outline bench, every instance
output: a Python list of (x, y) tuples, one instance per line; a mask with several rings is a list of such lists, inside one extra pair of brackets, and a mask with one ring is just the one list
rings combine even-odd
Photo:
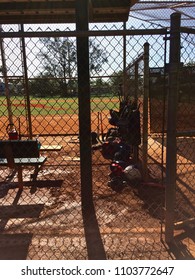
[(25, 166), (34, 166), (35, 170), (33, 175), (33, 179), (36, 179), (36, 177), (40, 169), (47, 159), (47, 157), (40, 156), (40, 152), (38, 146), (38, 142), (35, 140), (1, 140), (0, 143), (0, 166), (7, 166), (13, 169), (16, 169), (18, 173), (18, 184), (20, 189), (23, 189), (23, 178), (22, 173), (24, 165)]

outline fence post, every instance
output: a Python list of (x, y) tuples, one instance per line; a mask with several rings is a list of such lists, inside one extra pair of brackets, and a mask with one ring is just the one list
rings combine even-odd
[(134, 99), (136, 103), (137, 105), (138, 103), (138, 95), (139, 89), (138, 91), (139, 85), (139, 61), (136, 61), (135, 64), (135, 86)]
[[(5, 93), (7, 105), (8, 115), (10, 125), (11, 124), (13, 124), (13, 114), (11, 105), (10, 94), (9, 87), (9, 83), (7, 75), (7, 70), (5, 54), (4, 45), (3, 37), (1, 38), (0, 39), (0, 48), (1, 52), (2, 68), (2, 72), (4, 80), (5, 86)], [(0, 25), (0, 33), (2, 33), (2, 25)]]
[[(80, 148), (81, 186), (81, 193), (84, 203), (88, 204), (92, 199), (92, 166), (91, 143), (91, 129), (90, 106), (90, 92), (89, 69), (89, 55), (88, 36), (82, 37), (77, 37), (77, 56), (78, 78), (78, 90), (79, 112), (79, 130)], [(77, 0), (76, 3), (76, 27), (77, 31), (88, 31), (88, 0), (81, 1)]]
[(148, 157), (148, 109), (149, 89), (149, 43), (145, 43), (144, 46), (144, 88), (143, 107), (143, 146), (142, 150), (143, 164), (142, 162), (143, 170), (143, 180), (146, 181), (147, 181), (148, 177), (148, 163), (147, 165)]
[[(93, 202), (92, 181), (92, 164), (91, 141), (91, 125), (90, 90), (89, 63), (89, 50), (88, 35), (83, 37), (77, 37), (77, 56), (78, 78), (79, 111), (79, 126), (80, 148), (80, 164), (81, 186), (81, 192), (82, 212), (84, 229), (85, 233), (86, 243), (88, 254), (88, 259), (106, 259), (104, 248), (101, 238), (97, 221)], [(76, 27), (77, 31), (88, 31), (88, 0), (76, 0)]]
[[(126, 79), (127, 81), (126, 68), (126, 62), (127, 58), (126, 49), (126, 35), (124, 35), (123, 38), (123, 94), (122, 94), (123, 96), (122, 97), (126, 99), (126, 98), (128, 95), (128, 90), (127, 83)], [(123, 25), (123, 30), (126, 30), (126, 22), (124, 22)]]
[[(30, 139), (32, 139), (32, 126), (31, 113), (31, 109), (29, 92), (29, 88), (28, 75), (26, 53), (25, 40), (23, 36), (21, 39), (21, 54), (23, 73), (23, 83), (24, 87), (25, 103), (25, 108), (27, 115), (27, 128), (28, 134)], [(24, 26), (22, 23), (20, 26), (20, 31), (23, 32), (24, 32)]]
[(173, 13), (171, 16), (170, 41), (170, 47), (169, 68), (168, 66), (169, 71), (168, 78), (169, 76), (168, 93), (168, 105), (167, 128), (167, 138), (166, 161), (166, 183), (165, 206), (165, 240), (168, 244), (173, 240), (174, 232), (174, 215), (176, 192), (175, 193), (176, 185), (176, 176), (177, 170), (176, 166), (177, 164), (176, 131), (177, 104), (178, 100), (179, 77), (180, 61), (180, 27), (181, 15), (178, 13)]

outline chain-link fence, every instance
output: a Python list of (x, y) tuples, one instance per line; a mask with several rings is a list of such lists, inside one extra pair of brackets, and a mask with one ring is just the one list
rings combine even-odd
[[(37, 27), (19, 26), (4, 26), (1, 35), (1, 58), (2, 70), (0, 90), (0, 136), (2, 141), (16, 138), (21, 140), (34, 139), (41, 144), (39, 153), (47, 159), (37, 174), (33, 176), (34, 167), (26, 164), (22, 170), (23, 182), (23, 189), (18, 189), (18, 169), (1, 165), (0, 181), (1, 209), (0, 236), (1, 258), (10, 259), (81, 259), (96, 258), (119, 259), (167, 259), (174, 258), (160, 240), (164, 231), (165, 208), (166, 128), (166, 103), (165, 99), (167, 91), (165, 68), (167, 57), (167, 29), (157, 29), (147, 23), (147, 32), (142, 32), (144, 25), (134, 27), (122, 24), (90, 25), (90, 31), (102, 31), (100, 36), (89, 35), (90, 106), (91, 142), (90, 146), (92, 162), (85, 157), (85, 152), (81, 150), (80, 143), (86, 139), (79, 139), (80, 125), (84, 126), (85, 120), (81, 114), (78, 91), (76, 31), (74, 36), (68, 33), (74, 26), (66, 28), (61, 25), (48, 29), (43, 26)], [(194, 213), (193, 184), (194, 179), (193, 168), (193, 136), (189, 137), (185, 135), (177, 139), (178, 147), (182, 152), (182, 156), (178, 151), (178, 195), (176, 208), (178, 215), (176, 222), (193, 218)], [(87, 188), (79, 176), (83, 165), (89, 169), (88, 178), (92, 167), (93, 201), (91, 206), (89, 191), (89, 210), (82, 200)], [(193, 48), (187, 45), (182, 49), (187, 61), (195, 58), (189, 50)], [(189, 99), (192, 107), (193, 94), (189, 93), (183, 97)], [(180, 202), (188, 198), (188, 211)], [(20, 38), (11, 34), (19, 30), (24, 35)], [(160, 76), (162, 83), (156, 80), (160, 77), (153, 69), (162, 69)], [(191, 35), (186, 35), (184, 42), (193, 42)], [(188, 245), (192, 241), (192, 236), (186, 239)], [(184, 105), (183, 98), (178, 105)], [(186, 109), (190, 112), (189, 101)], [(188, 86), (194, 87), (192, 81)], [(108, 31), (116, 31), (114, 35)], [(186, 149), (188, 144), (191, 152)], [(190, 123), (189, 130), (193, 129)], [(156, 96), (155, 87), (158, 92)]]
[[(194, 32), (191, 28), (188, 33), (181, 33), (181, 61), (182, 65), (180, 71), (179, 95), (178, 98), (177, 127), (177, 176), (176, 181), (177, 183), (176, 188), (175, 225), (175, 239), (182, 244), (184, 248), (184, 254), (189, 258), (191, 252), (194, 252), (194, 219), (195, 207), (194, 209), (195, 201), (194, 190), (195, 174), (194, 170), (195, 156), (194, 152), (195, 150), (195, 129), (194, 131), (195, 116), (194, 85), (194, 50), (194, 41), (195, 37)], [(185, 250), (187, 246), (188, 250)]]

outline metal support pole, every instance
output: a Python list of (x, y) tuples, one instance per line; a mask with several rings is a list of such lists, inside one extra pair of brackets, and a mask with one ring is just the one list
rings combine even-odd
[[(5, 93), (7, 104), (8, 116), (10, 125), (11, 124), (13, 124), (13, 116), (11, 102), (10, 98), (9, 83), (7, 75), (7, 70), (5, 54), (4, 47), (4, 42), (2, 36), (0, 39), (1, 58), (2, 62), (2, 73), (4, 78), (5, 88)], [(2, 33), (2, 27), (0, 24), (0, 33)]]
[(180, 61), (180, 27), (181, 15), (178, 13), (173, 13), (171, 16), (170, 42), (170, 47), (169, 70), (169, 77), (168, 100), (168, 106), (167, 129), (167, 139), (166, 162), (166, 191), (165, 202), (166, 206), (165, 219), (165, 240), (168, 244), (173, 240), (174, 234), (174, 215), (176, 190), (176, 176), (177, 170), (176, 166), (177, 164), (176, 131), (177, 104), (178, 102), (179, 77)]
[[(127, 84), (127, 80), (126, 65), (126, 35), (123, 35), (123, 95), (122, 97), (126, 99), (127, 95), (128, 97)], [(123, 25), (123, 30), (126, 30), (126, 22), (124, 22)]]
[(149, 45), (150, 44), (146, 43), (144, 45), (144, 88), (143, 107), (143, 147), (142, 151), (143, 161), (143, 180), (146, 181), (147, 181), (148, 177), (148, 110), (149, 90)]
[[(99, 230), (98, 224), (96, 218), (94, 206), (93, 202), (92, 187), (92, 162), (91, 141), (91, 137), (90, 92), (89, 62), (89, 51), (88, 36), (86, 37), (77, 37), (77, 56), (78, 78), (79, 109), (79, 126), (80, 148), (80, 156), (81, 190), (82, 212), (85, 233), (87, 250), (89, 259), (104, 259), (106, 258), (104, 249)], [(76, 0), (76, 27), (77, 31), (88, 31), (88, 0)]]
[[(29, 138), (32, 139), (32, 124), (31, 117), (30, 100), (29, 92), (28, 77), (27, 64), (26, 55), (25, 40), (23, 36), (21, 39), (21, 46), (22, 58), (22, 62), (24, 78), (24, 85), (25, 103), (26, 103), (25, 105), (27, 108), (28, 127), (28, 130)], [(22, 23), (20, 27), (22, 33), (23, 31), (24, 33), (24, 28)]]
[[(79, 128), (80, 148), (81, 170), (81, 188), (82, 196), (83, 200), (86, 205), (92, 200), (92, 166), (91, 143), (91, 128), (90, 105), (90, 92), (89, 69), (89, 52), (88, 37), (77, 37), (77, 55), (78, 77), (79, 115)], [(88, 0), (82, 0), (84, 1), (76, 0), (76, 27), (77, 31), (88, 31)]]
[(139, 85), (138, 78), (139, 80), (139, 75), (138, 70), (139, 62), (138, 60), (135, 64), (135, 87), (134, 91), (135, 89), (134, 94), (134, 100), (136, 103), (137, 105), (138, 103), (138, 89)]

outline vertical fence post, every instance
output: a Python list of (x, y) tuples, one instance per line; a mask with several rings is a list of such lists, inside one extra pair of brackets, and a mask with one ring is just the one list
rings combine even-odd
[[(91, 129), (90, 106), (90, 92), (89, 69), (89, 53), (88, 36), (82, 37), (77, 37), (77, 56), (78, 78), (78, 85), (79, 117), (79, 133), (80, 143), (81, 181), (81, 190), (82, 200), (84, 205), (88, 205), (89, 202), (92, 201), (92, 166), (91, 143)], [(82, 0), (84, 1), (76, 0), (76, 27), (77, 31), (88, 31), (88, 0)]]
[[(4, 80), (5, 86), (5, 93), (7, 104), (8, 113), (9, 123), (12, 124), (13, 124), (13, 116), (11, 102), (10, 98), (9, 83), (7, 75), (7, 71), (6, 60), (5, 56), (4, 43), (3, 38), (0, 38), (0, 46), (1, 52), (2, 68), (2, 72)], [(0, 24), (0, 32), (3, 32), (2, 27)]]
[[(92, 165), (91, 142), (91, 128), (90, 87), (89, 64), (89, 46), (88, 37), (77, 37), (77, 56), (78, 78), (79, 109), (79, 126), (80, 148), (81, 190), (82, 214), (86, 241), (86, 245), (89, 259), (106, 259), (106, 257), (96, 217), (95, 210), (93, 202), (92, 181)], [(88, 0), (76, 0), (76, 27), (77, 31), (88, 31)]]
[[(123, 98), (127, 99), (125, 98), (128, 96), (127, 83), (126, 67), (126, 35), (124, 35), (123, 38)], [(123, 25), (123, 30), (126, 30), (126, 22), (124, 22)]]
[(149, 43), (145, 43), (144, 46), (144, 88), (143, 107), (143, 148), (142, 152), (143, 162), (142, 167), (143, 165), (143, 180), (146, 181), (147, 181), (148, 177), (148, 110), (149, 90)]
[[(22, 64), (24, 79), (24, 87), (25, 101), (25, 105), (27, 112), (28, 123), (27, 128), (30, 140), (31, 138), (32, 140), (32, 125), (31, 114), (30, 101), (29, 90), (28, 73), (27, 66), (26, 53), (25, 40), (23, 36), (21, 39), (21, 52)], [(22, 24), (21, 23), (20, 27), (22, 34), (24, 31), (24, 25)]]
[(138, 72), (139, 68), (139, 61), (136, 61), (135, 64), (135, 87), (134, 98), (137, 105), (138, 101), (138, 96), (139, 88), (138, 90), (139, 86), (139, 70)]
[(176, 131), (177, 104), (178, 100), (179, 77), (180, 61), (180, 27), (181, 15), (178, 13), (173, 13), (171, 16), (170, 41), (170, 46), (169, 69), (169, 76), (168, 99), (168, 105), (167, 128), (167, 139), (166, 162), (166, 184), (165, 207), (165, 240), (168, 244), (173, 240), (174, 232), (174, 216), (176, 188), (176, 176), (177, 170), (176, 166), (177, 164)]

